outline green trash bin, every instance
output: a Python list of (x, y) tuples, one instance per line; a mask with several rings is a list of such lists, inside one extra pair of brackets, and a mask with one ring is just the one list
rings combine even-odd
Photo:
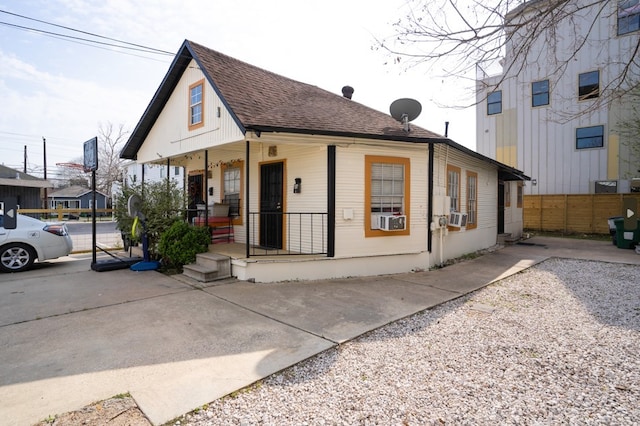
[(616, 227), (616, 244), (618, 248), (627, 249), (635, 249), (636, 244), (640, 243), (640, 218), (636, 223), (636, 228), (633, 230), (624, 230), (624, 221), (623, 217), (618, 219), (613, 219)]

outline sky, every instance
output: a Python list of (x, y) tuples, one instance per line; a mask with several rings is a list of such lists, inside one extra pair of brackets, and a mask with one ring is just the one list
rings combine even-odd
[[(422, 113), (413, 123), (443, 135), (446, 121), (450, 121), (448, 137), (463, 145), (475, 150), (475, 113), (473, 108), (447, 108), (442, 105), (467, 105), (474, 96), (468, 82), (425, 67), (406, 68), (394, 63), (386, 52), (375, 48), (377, 40), (393, 36), (393, 23), (408, 12), (407, 0), (325, 0), (321, 2), (292, 0), (96, 0), (0, 0), (0, 163), (22, 171), (24, 163), (24, 151), (27, 146), (27, 171), (36, 176), (43, 176), (45, 138), (48, 178), (56, 177), (56, 164), (81, 161), (83, 142), (97, 136), (100, 127), (110, 123), (132, 131), (155, 93), (183, 41), (188, 39), (238, 59), (279, 74), (341, 95), (341, 88), (347, 84), (355, 88), (353, 100), (389, 114), (389, 105), (398, 98), (414, 98), (422, 104)], [(115, 43), (88, 33), (162, 50), (170, 54), (154, 54), (94, 43)], [(29, 30), (34, 29), (77, 37), (72, 39)], [(33, 19), (82, 31), (72, 31), (38, 22)]]

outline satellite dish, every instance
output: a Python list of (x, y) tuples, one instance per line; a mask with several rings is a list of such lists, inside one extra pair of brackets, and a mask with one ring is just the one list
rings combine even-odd
[(402, 98), (394, 101), (390, 106), (390, 113), (393, 118), (403, 123), (404, 130), (408, 132), (409, 130), (409, 122), (413, 121), (420, 115), (422, 107), (418, 101), (408, 98)]
[(137, 217), (142, 214), (141, 211), (142, 205), (142, 201), (141, 199), (138, 195), (134, 194), (129, 197), (127, 204), (127, 211), (129, 216), (132, 217)]

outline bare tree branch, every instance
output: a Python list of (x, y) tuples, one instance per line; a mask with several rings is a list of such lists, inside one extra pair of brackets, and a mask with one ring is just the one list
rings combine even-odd
[[(552, 77), (560, 78), (566, 71), (567, 66), (583, 52), (599, 43), (603, 46), (602, 56), (613, 61), (619, 61), (621, 72), (604, 83), (600, 88), (600, 95), (589, 109), (594, 110), (619, 98), (640, 85), (640, 37), (627, 37), (635, 42), (629, 55), (623, 54), (618, 57), (607, 51), (605, 42), (611, 35), (597, 34), (600, 20), (617, 21), (617, 2), (601, 0), (407, 0), (408, 12), (393, 25), (394, 35), (377, 41), (377, 48), (386, 52), (394, 64), (402, 66), (406, 69), (420, 66), (443, 77), (460, 77), (472, 80), (482, 80), (480, 72), (488, 76), (492, 69), (499, 68), (502, 78), (496, 83), (497, 87), (507, 78), (543, 61), (552, 66)], [(506, 57), (503, 68), (494, 65)], [(561, 27), (570, 28), (571, 32), (557, 32)], [(477, 100), (471, 104), (450, 106), (469, 107), (482, 100)]]

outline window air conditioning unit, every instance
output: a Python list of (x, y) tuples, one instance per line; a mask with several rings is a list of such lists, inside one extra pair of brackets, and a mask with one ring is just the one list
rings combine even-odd
[(467, 214), (465, 213), (455, 212), (451, 212), (449, 218), (449, 226), (461, 228), (461, 227), (465, 227), (467, 222)]
[(385, 215), (383, 216), (379, 216), (379, 230), (389, 231), (406, 230), (406, 215)]

